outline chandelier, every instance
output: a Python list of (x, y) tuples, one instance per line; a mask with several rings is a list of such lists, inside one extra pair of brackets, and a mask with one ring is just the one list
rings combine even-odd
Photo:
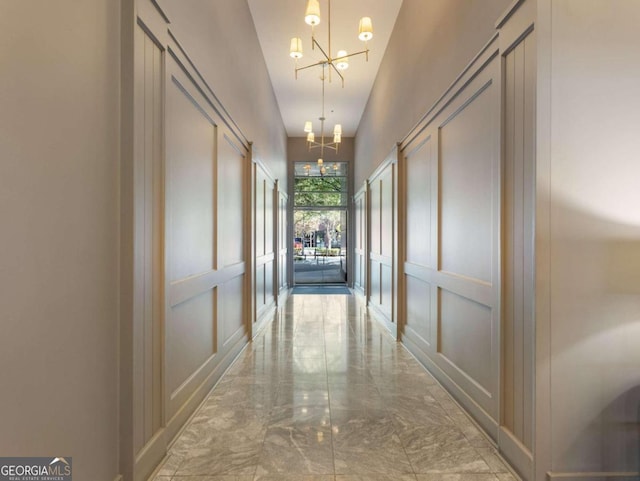
[(318, 167), (320, 170), (321, 175), (326, 174), (326, 169), (324, 166), (324, 149), (328, 148), (338, 152), (339, 145), (341, 142), (342, 129), (341, 124), (335, 124), (333, 131), (333, 142), (325, 142), (325, 133), (324, 124), (326, 119), (325, 116), (325, 71), (327, 64), (322, 65), (323, 70), (320, 78), (322, 82), (322, 112), (318, 120), (320, 120), (320, 141), (317, 141), (313, 130), (313, 126), (311, 121), (305, 121), (304, 130), (307, 134), (307, 142), (309, 151), (315, 148), (320, 148), (320, 156), (317, 161)]
[(311, 164), (305, 164), (304, 167), (305, 175), (309, 177), (310, 176), (318, 176), (322, 177), (329, 176), (338, 176), (339, 174), (340, 167), (338, 163), (334, 162), (329, 170), (323, 165), (317, 169), (317, 173), (313, 173)]
[(369, 51), (367, 42), (373, 37), (373, 31), (371, 17), (362, 17), (359, 22), (359, 29), (358, 38), (365, 43), (365, 50), (350, 54), (343, 50), (338, 50), (336, 57), (332, 57), (331, 30), (331, 0), (328, 0), (328, 49), (323, 49), (314, 37), (314, 27), (320, 23), (320, 8), (318, 0), (308, 0), (305, 16), (305, 22), (311, 26), (312, 40), (312, 51), (317, 47), (323, 55), (324, 59), (309, 65), (298, 67), (297, 61), (303, 56), (302, 42), (300, 38), (296, 37), (291, 39), (290, 48), (290, 56), (295, 59), (295, 78), (297, 79), (298, 71), (307, 69), (318, 66), (329, 66), (329, 81), (331, 82), (332, 70), (339, 76), (344, 88), (344, 78), (341, 71), (347, 69), (349, 65), (349, 58), (359, 55), (364, 54), (367, 60)]

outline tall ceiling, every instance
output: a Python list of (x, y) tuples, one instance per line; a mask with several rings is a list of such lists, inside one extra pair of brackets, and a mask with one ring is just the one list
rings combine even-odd
[[(306, 135), (303, 130), (305, 121), (313, 121), (314, 132), (319, 133), (322, 108), (322, 67), (316, 67), (300, 71), (296, 80), (294, 74), (295, 61), (288, 55), (291, 37), (302, 38), (304, 57), (297, 61), (299, 67), (312, 64), (323, 59), (321, 52), (311, 49), (311, 27), (304, 22), (304, 18), (307, 0), (248, 0), (259, 40), (287, 132), (289, 137), (302, 137)], [(325, 105), (326, 129), (332, 131), (334, 124), (341, 123), (344, 137), (354, 137), (401, 5), (402, 0), (334, 0), (331, 4), (331, 53), (334, 58), (340, 49), (351, 53), (364, 50), (364, 43), (358, 39), (359, 19), (364, 16), (372, 17), (374, 36), (368, 43), (370, 51), (368, 63), (363, 54), (350, 58), (348, 69), (342, 72), (345, 78), (344, 88), (336, 75), (332, 76), (332, 82), (325, 81)], [(320, 0), (321, 22), (315, 29), (315, 37), (324, 50), (328, 49), (328, 0)]]

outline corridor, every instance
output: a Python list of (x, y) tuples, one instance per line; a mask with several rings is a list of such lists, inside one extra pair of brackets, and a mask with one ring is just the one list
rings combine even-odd
[(271, 324), (247, 347), (213, 390), (170, 449), (168, 457), (152, 479), (156, 481), (459, 481), (506, 481), (514, 479), (489, 442), (423, 367), (374, 320), (370, 319), (362, 302), (351, 295), (292, 295)]

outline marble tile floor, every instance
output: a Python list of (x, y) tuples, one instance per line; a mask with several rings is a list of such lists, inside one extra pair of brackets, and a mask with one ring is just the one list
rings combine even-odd
[(352, 296), (295, 295), (290, 297), (271, 324), (265, 328), (243, 352), (219, 382), (171, 448), (168, 456), (152, 481), (516, 481), (514, 476), (485, 437), (418, 362), (375, 321), (371, 319), (361, 301)]

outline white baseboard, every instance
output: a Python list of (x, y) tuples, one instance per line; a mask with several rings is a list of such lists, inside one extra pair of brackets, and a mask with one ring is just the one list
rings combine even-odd
[(524, 481), (533, 481), (533, 457), (531, 452), (508, 430), (502, 425), (498, 435), (498, 444), (501, 455), (506, 459)]

